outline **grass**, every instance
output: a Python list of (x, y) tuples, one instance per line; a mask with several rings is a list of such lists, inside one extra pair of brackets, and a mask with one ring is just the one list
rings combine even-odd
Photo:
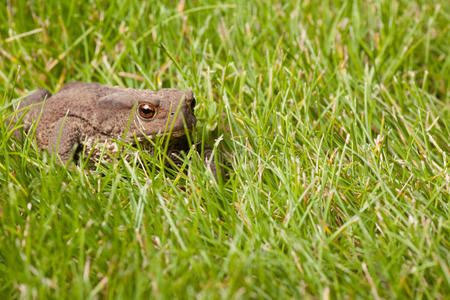
[[(171, 1), (156, 3), (140, 1), (32, 1), (8, 0), (0, 9), (0, 117), (0, 298), (224, 298), (253, 298), (448, 299), (450, 293), (449, 152), (450, 11), (447, 1), (226, 1)], [(105, 84), (154, 89), (173, 87), (193, 90), (197, 100), (196, 115), (199, 121), (194, 139), (213, 146), (222, 154), (229, 179), (216, 182), (193, 151), (185, 161), (186, 172), (176, 172), (160, 167), (161, 157), (142, 153), (139, 159), (103, 164), (90, 174), (81, 167), (68, 169), (55, 163), (55, 158), (37, 150), (32, 139), (13, 140), (7, 121), (17, 101), (36, 88), (44, 87), (54, 92), (70, 80), (97, 81)]]

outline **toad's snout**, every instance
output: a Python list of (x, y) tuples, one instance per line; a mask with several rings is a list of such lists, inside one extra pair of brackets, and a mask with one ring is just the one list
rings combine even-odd
[(194, 97), (190, 98), (192, 99), (187, 100), (187, 104), (186, 102), (187, 105), (190, 109), (193, 114), (194, 110), (194, 109), (196, 105), (196, 102)]
[(173, 123), (173, 131), (182, 131), (186, 129), (190, 129), (196, 124), (196, 120), (195, 116), (194, 111), (196, 104), (195, 98), (193, 97), (193, 93), (190, 91), (183, 95), (183, 96), (179, 101), (178, 106), (181, 105), (179, 108), (172, 105), (170, 113), (170, 118), (169, 123)]
[(186, 99), (184, 108), (185, 108), (183, 115), (184, 115), (185, 121), (189, 128), (194, 126), (196, 122), (196, 120), (194, 112), (195, 105), (196, 105), (195, 99), (192, 95), (192, 97)]
[[(191, 98), (193, 99), (189, 99), (185, 100), (185, 102), (183, 106), (184, 108), (184, 112), (186, 113), (190, 113), (194, 114), (194, 109), (196, 105), (196, 103), (195, 98)], [(176, 114), (176, 111), (172, 111), (171, 114), (172, 116)]]

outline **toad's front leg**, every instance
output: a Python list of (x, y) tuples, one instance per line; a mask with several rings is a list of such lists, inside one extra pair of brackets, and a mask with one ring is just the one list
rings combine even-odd
[(48, 149), (51, 154), (56, 152), (61, 159), (64, 164), (72, 157), (77, 146), (79, 146), (82, 130), (79, 118), (67, 116), (69, 117), (64, 117), (58, 120), (55, 124), (50, 137), (48, 145)]

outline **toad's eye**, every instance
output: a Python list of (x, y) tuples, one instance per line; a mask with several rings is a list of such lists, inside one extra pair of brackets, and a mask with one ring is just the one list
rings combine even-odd
[(148, 104), (140, 104), (138, 108), (138, 112), (140, 117), (145, 120), (149, 120), (153, 118), (156, 113), (156, 108)]

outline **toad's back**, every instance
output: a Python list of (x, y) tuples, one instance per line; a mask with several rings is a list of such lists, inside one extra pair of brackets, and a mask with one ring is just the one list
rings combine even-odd
[[(27, 132), (32, 125), (39, 119), (37, 123), (36, 132), (37, 144), (41, 147), (48, 145), (50, 137), (59, 121), (65, 117), (75, 114), (81, 118), (89, 119), (90, 116), (94, 115), (96, 101), (104, 96), (111, 94), (121, 88), (111, 87), (95, 83), (71, 82), (63, 86), (60, 91), (52, 95), (46, 90), (42, 89), (21, 103), (20, 107), (25, 107), (31, 105), (28, 112), (23, 118), (24, 130)], [(45, 98), (44, 107), (40, 105)]]
[[(91, 114), (91, 111), (95, 109), (95, 102), (102, 97), (117, 91), (119, 88), (106, 86), (96, 83), (71, 82), (63, 86), (61, 90), (50, 97), (48, 96), (38, 125), (45, 126), (50, 123), (56, 122), (60, 118), (65, 116), (69, 111), (76, 112), (83, 112), (87, 115)], [(32, 123), (41, 112), (42, 107), (37, 105), (32, 107), (24, 119), (24, 123), (30, 122)], [(32, 103), (24, 103), (20, 106), (27, 106)]]

